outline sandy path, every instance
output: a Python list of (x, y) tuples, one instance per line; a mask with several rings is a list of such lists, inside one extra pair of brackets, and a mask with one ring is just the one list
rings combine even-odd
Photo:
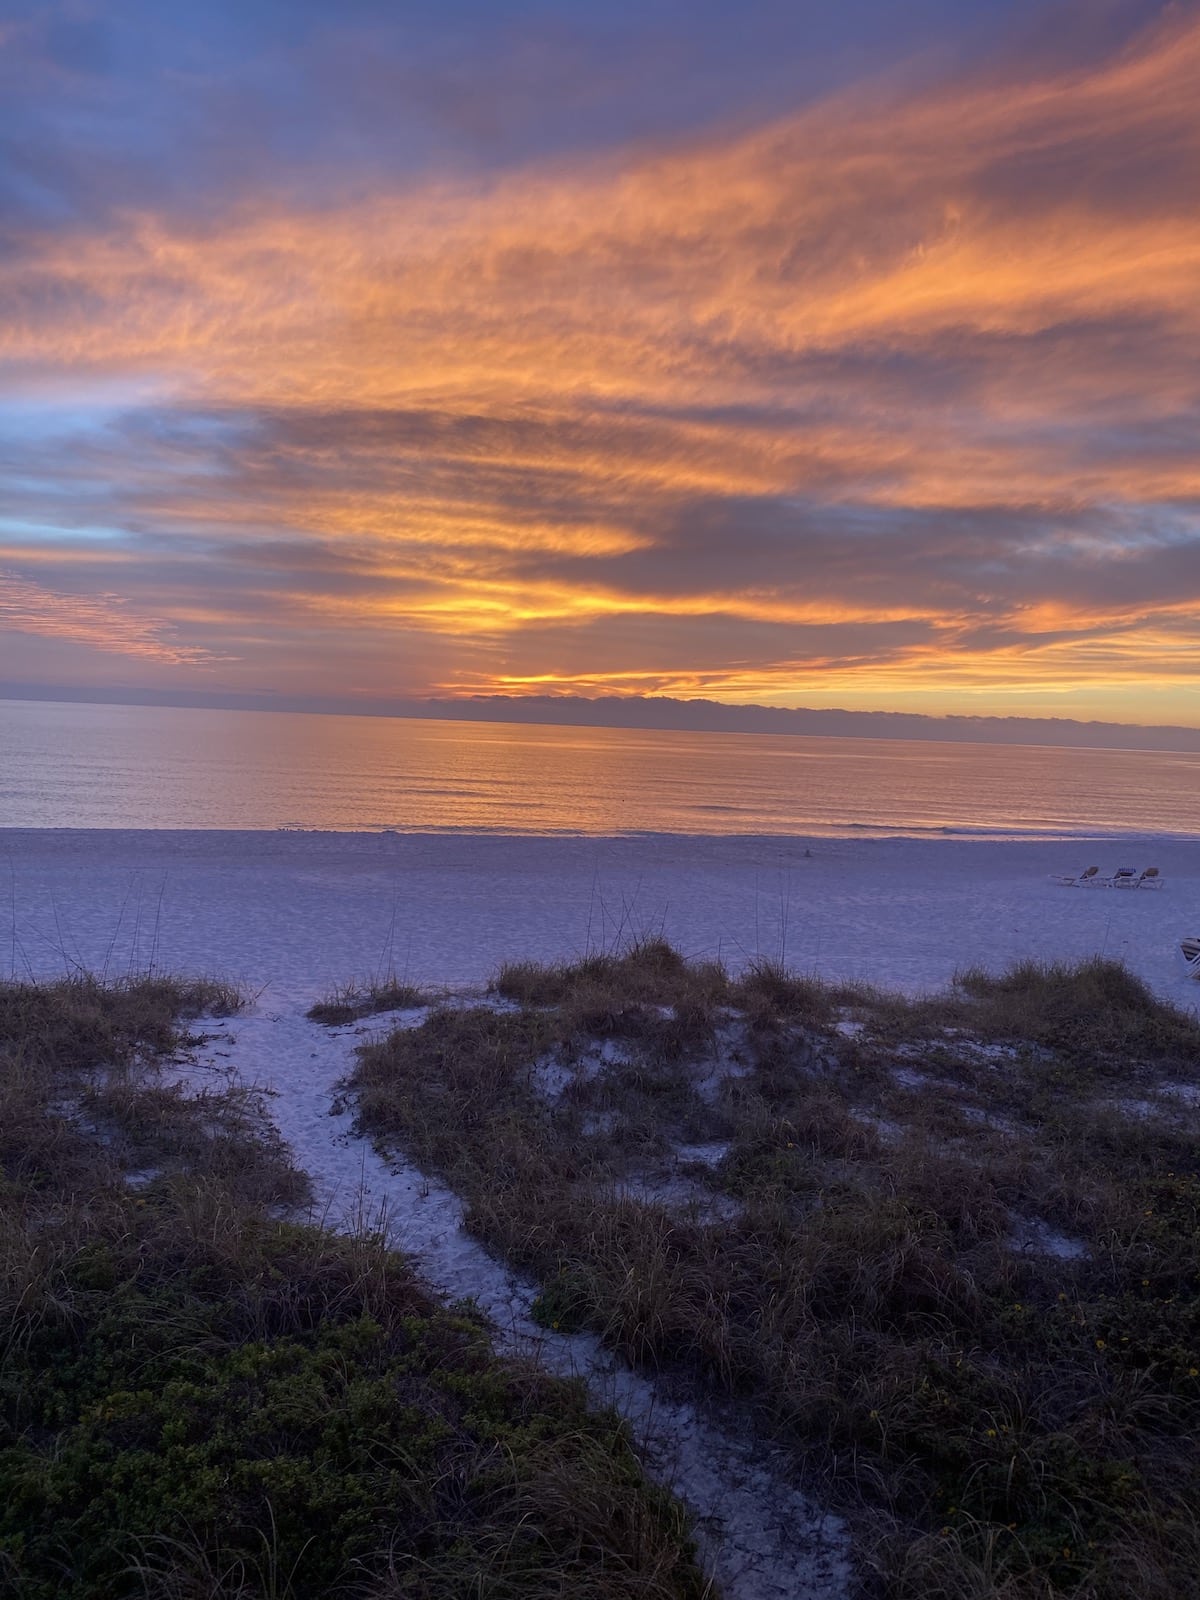
[(314, 1183), (317, 1217), (340, 1230), (383, 1223), (392, 1244), (415, 1258), (423, 1277), (450, 1300), (472, 1297), (495, 1322), (499, 1347), (533, 1360), (558, 1375), (583, 1379), (596, 1405), (611, 1405), (627, 1419), (648, 1473), (686, 1502), (696, 1519), (703, 1563), (726, 1600), (834, 1600), (848, 1592), (850, 1571), (845, 1526), (791, 1487), (784, 1459), (727, 1432), (689, 1404), (678, 1402), (614, 1357), (589, 1335), (565, 1335), (545, 1330), (528, 1315), (537, 1288), (514, 1276), (461, 1228), (461, 1205), (450, 1191), (402, 1162), (384, 1163), (367, 1141), (353, 1137), (336, 1085), (348, 1073), (360, 1034), (352, 1029), (327, 1030), (307, 1020), (297, 1005), (278, 1009), (264, 1003), (235, 1019), (210, 1024), (215, 1036), (193, 1056), (184, 1076), (192, 1085), (211, 1083), (213, 1076), (266, 1089), (273, 1121)]

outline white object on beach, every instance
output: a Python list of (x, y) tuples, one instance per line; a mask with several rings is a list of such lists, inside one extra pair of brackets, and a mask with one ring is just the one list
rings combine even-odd
[(1141, 888), (1160, 889), (1163, 881), (1157, 867), (1148, 867), (1139, 875), (1134, 875), (1132, 869), (1121, 869), (1114, 878), (1113, 887)]
[(1098, 867), (1093, 865), (1077, 875), (1053, 875), (1052, 881), (1063, 886), (1084, 886), (1096, 880), (1099, 871)]
[(1100, 876), (1098, 868), (1092, 865), (1077, 876), (1063, 875), (1054, 875), (1051, 881), (1063, 886), (1097, 887), (1161, 889), (1163, 882), (1158, 867), (1148, 867), (1139, 874), (1135, 867), (1120, 867), (1110, 876)]
[[(984, 962), (993, 972), (1025, 960), (1072, 963), (1106, 949), (1165, 999), (1196, 1004), (1198, 988), (1173, 952), (1186, 931), (1200, 936), (1200, 853), (1194, 841), (929, 838), (831, 840), (648, 836), (601, 840), (573, 836), (196, 833), (1, 829), (0, 962), (5, 973), (50, 978), (78, 968), (117, 976), (146, 970), (217, 973), (305, 1008), (355, 973), (368, 977), (392, 963), (404, 980), (428, 989), (484, 985), (502, 961), (573, 959), (644, 931), (660, 932), (689, 955), (740, 967), (762, 954), (836, 984), (861, 979), (910, 994), (944, 989), (967, 962)], [(1125, 862), (1151, 858), (1168, 882), (1180, 915), (1165, 924), (1163, 895), (1096, 891), (1049, 894), (1049, 877), (1071, 856), (1093, 848)], [(799, 856), (812, 914), (797, 915)]]

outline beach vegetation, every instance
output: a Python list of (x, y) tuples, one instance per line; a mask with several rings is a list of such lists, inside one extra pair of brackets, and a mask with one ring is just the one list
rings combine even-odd
[(418, 987), (399, 978), (393, 973), (385, 977), (364, 982), (351, 981), (336, 987), (325, 997), (311, 1006), (306, 1014), (311, 1020), (330, 1026), (344, 1025), (371, 1016), (394, 1011), (420, 1008), (428, 1003), (428, 998)]
[(198, 1094), (171, 1083), (170, 1060), (204, 1029), (204, 1015), (237, 1003), (231, 991), (162, 978), (107, 985), (83, 979), (44, 985), (0, 984), (0, 1592), (25, 1600), (209, 1600), (315, 1600), (333, 1595), (396, 1600), (548, 1600), (566, 1593), (594, 1600), (698, 1600), (704, 1592), (680, 1506), (644, 1480), (621, 1420), (588, 1409), (583, 1388), (495, 1355), (484, 1320), (469, 1306), (444, 1307), (376, 1233), (343, 1237), (300, 1221), (308, 1190), (252, 1090), (221, 1088)]
[(473, 1232), (542, 1285), (534, 1313), (549, 1327), (590, 1327), (625, 1357), (728, 1406), (768, 1442), (790, 1448), (798, 1480), (853, 1519), (865, 1593), (970, 1600), (1166, 1600), (1197, 1593), (1200, 1542), (1200, 1027), (1111, 961), (962, 973), (950, 993), (912, 1000), (759, 966), (736, 976), (653, 943), (571, 965), (504, 967), (494, 985), (517, 1009), (434, 1007), (423, 1024), (362, 1045), (353, 1081), (361, 1128), (455, 1186)]

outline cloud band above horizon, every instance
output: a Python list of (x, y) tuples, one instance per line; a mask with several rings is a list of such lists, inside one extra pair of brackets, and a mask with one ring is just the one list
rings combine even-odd
[(98, 217), (44, 218), (17, 211), (0, 257), (0, 562), (3, 679), (342, 693), (352, 699), (484, 692), (649, 693), (793, 704), (1084, 716), (1200, 725), (1200, 206), (1200, 17), (1172, 6), (1094, 60), (959, 67), (915, 86), (867, 80), (770, 122), (520, 162), (473, 177), (403, 173), (306, 206), (282, 183), (199, 208), (123, 203)]

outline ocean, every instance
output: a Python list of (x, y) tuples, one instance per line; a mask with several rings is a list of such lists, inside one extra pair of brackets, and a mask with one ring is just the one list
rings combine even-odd
[(660, 833), (691, 835), (920, 836), (937, 834), (1040, 838), (1133, 834), (1190, 837), (1200, 835), (1200, 754), (779, 735), (679, 732), (0, 700), (0, 826), (17, 828), (274, 829), (615, 836)]

